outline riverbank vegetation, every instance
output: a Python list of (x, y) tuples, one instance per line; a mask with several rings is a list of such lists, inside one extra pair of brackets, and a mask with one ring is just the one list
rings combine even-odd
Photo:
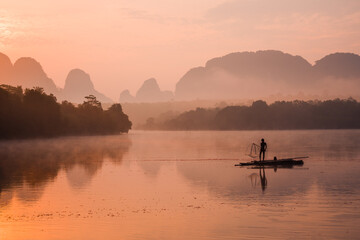
[(185, 112), (171, 119), (161, 122), (156, 119), (150, 118), (143, 127), (144, 129), (181, 130), (275, 130), (298, 129), (355, 129), (360, 128), (360, 103), (353, 99), (349, 98), (344, 100), (337, 99), (324, 101), (278, 101), (269, 105), (265, 102), (261, 100), (253, 102), (251, 106), (230, 106), (223, 108), (211, 108), (207, 109), (201, 108)]
[(120, 104), (113, 104), (109, 109), (104, 110), (100, 102), (92, 95), (86, 96), (84, 102), (76, 106), (69, 102), (65, 101), (58, 103), (54, 95), (45, 93), (42, 88), (26, 89), (24, 90), (20, 87), (15, 87), (7, 85), (0, 85), (0, 139), (43, 137), (50, 137), (66, 135), (91, 135), (114, 134), (128, 132), (132, 124), (127, 115), (123, 112)]

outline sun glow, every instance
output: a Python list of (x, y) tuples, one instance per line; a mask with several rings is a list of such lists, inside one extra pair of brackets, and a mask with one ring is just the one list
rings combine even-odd
[(0, 12), (0, 47), (2, 48), (6, 48), (11, 44), (11, 40), (13, 33), (11, 21), (8, 17), (3, 16), (4, 14)]

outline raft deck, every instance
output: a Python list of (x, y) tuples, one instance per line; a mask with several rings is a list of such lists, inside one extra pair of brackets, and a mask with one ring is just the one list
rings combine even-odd
[[(267, 166), (272, 165), (270, 166), (281, 165), (303, 165), (304, 163), (305, 162), (301, 159), (297, 158), (286, 158), (286, 159), (268, 160), (260, 161), (242, 162), (244, 163), (235, 164), (235, 166)], [(300, 157), (303, 158), (307, 158), (305, 157)], [(295, 160), (298, 159), (300, 160)]]

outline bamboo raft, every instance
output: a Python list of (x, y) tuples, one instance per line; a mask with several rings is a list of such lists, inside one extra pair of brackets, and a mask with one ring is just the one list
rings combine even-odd
[(304, 163), (303, 158), (309, 158), (307, 157), (296, 157), (292, 158), (288, 158), (273, 160), (255, 161), (248, 162), (244, 162), (237, 164), (234, 165), (236, 166), (276, 166), (291, 165), (289, 166), (296, 165), (303, 165)]

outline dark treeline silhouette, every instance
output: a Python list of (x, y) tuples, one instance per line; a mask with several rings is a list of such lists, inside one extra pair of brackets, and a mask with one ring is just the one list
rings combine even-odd
[(151, 119), (146, 122), (145, 128), (154, 129), (158, 128), (162, 128), (172, 130), (197, 130), (216, 129), (214, 120), (217, 116), (219, 109), (217, 108), (209, 109), (199, 108), (195, 110), (188, 111), (179, 115), (179, 116), (169, 120), (165, 121), (163, 125), (156, 124), (156, 120), (155, 119), (151, 121)]
[(221, 109), (217, 108), (209, 109), (197, 108), (196, 110), (185, 112), (174, 118), (158, 124), (155, 118), (145, 124), (144, 128), (153, 129), (182, 130), (242, 130), (301, 129), (349, 129), (360, 128), (360, 103), (350, 97), (347, 101), (338, 99), (323, 101), (279, 101), (269, 105), (265, 102), (260, 100), (255, 102), (250, 106), (229, 106)]
[(4, 139), (11, 138), (50, 137), (64, 135), (82, 135), (105, 134), (112, 134), (126, 132), (130, 129), (132, 124), (129, 120), (127, 115), (123, 113), (122, 108), (120, 104), (114, 104), (107, 110), (103, 110), (100, 102), (92, 95), (87, 96), (85, 101), (77, 106), (69, 102), (65, 101), (58, 103), (54, 95), (45, 93), (42, 88), (26, 89), (24, 90), (20, 87), (15, 87), (7, 85), (0, 85), (0, 138)]

